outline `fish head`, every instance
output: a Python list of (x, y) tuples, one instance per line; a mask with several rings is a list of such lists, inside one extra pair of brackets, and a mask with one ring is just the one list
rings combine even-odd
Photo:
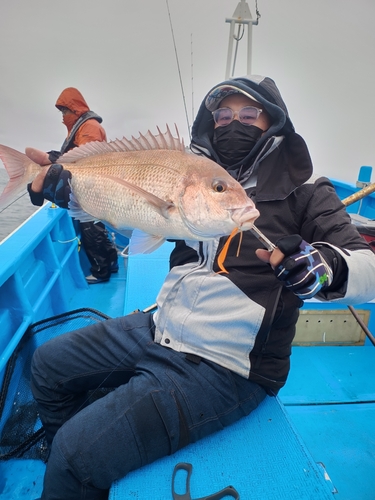
[(186, 177), (184, 189), (180, 197), (179, 208), (182, 219), (192, 233), (199, 239), (210, 239), (220, 236), (229, 235), (236, 227), (241, 231), (249, 230), (260, 213), (253, 202), (247, 195), (243, 187), (222, 168), (213, 161), (200, 157), (201, 168), (193, 170)]

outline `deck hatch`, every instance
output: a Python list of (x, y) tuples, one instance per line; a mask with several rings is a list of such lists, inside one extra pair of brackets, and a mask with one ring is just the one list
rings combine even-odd
[[(365, 339), (365, 334), (349, 310), (301, 310), (299, 319), (297, 323), (296, 335), (293, 344), (302, 346), (311, 345), (364, 345)], [(364, 323), (368, 326), (370, 312), (369, 310), (355, 310)]]

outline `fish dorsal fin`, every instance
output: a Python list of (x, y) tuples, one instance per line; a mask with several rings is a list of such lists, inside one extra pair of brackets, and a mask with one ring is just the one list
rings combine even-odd
[(101, 154), (117, 152), (142, 151), (149, 150), (162, 149), (184, 151), (185, 149), (184, 143), (179, 134), (177, 127), (175, 125), (177, 137), (174, 137), (167, 124), (167, 131), (163, 134), (157, 126), (158, 133), (156, 136), (149, 131), (145, 135), (141, 134), (138, 138), (132, 137), (131, 139), (123, 138), (108, 142), (94, 141), (75, 148), (61, 156), (58, 160), (62, 163), (73, 163), (85, 158)]

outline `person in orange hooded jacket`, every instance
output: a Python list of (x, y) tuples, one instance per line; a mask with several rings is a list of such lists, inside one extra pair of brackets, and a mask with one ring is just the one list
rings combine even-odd
[[(59, 194), (64, 202), (58, 203), (60, 207), (68, 208), (70, 189), (66, 177), (71, 177), (70, 172), (64, 169), (56, 162), (61, 155), (72, 149), (93, 141), (106, 141), (105, 129), (101, 126), (102, 118), (90, 109), (81, 93), (76, 88), (70, 87), (63, 90), (57, 100), (55, 105), (63, 116), (63, 122), (67, 129), (68, 134), (59, 152), (55, 150), (47, 152), (40, 151), (30, 148), (26, 148), (26, 153), (34, 161), (43, 166), (53, 164), (49, 170), (44, 169), (28, 186), (28, 191), (33, 205), (41, 206), (45, 198), (49, 199), (48, 192), (57, 190), (60, 183), (64, 191)], [(85, 250), (91, 265), (91, 275), (85, 278), (89, 284), (93, 284), (109, 280), (111, 273), (118, 271), (118, 263), (117, 250), (108, 238), (108, 234), (103, 223), (84, 222), (80, 224), (82, 244)]]

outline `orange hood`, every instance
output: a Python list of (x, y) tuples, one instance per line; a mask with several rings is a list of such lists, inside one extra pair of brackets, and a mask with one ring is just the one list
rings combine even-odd
[(62, 106), (67, 108), (75, 113), (78, 118), (90, 110), (84, 98), (80, 92), (76, 88), (70, 87), (65, 89), (64, 89), (58, 98), (55, 105), (58, 109)]

